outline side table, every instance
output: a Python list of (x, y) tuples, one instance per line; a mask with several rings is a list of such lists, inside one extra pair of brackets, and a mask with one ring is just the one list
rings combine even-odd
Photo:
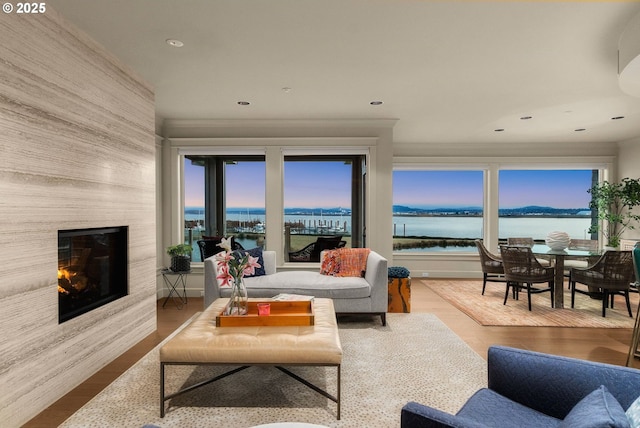
[(407, 268), (399, 266), (393, 266), (388, 268), (388, 312), (409, 313), (411, 312), (411, 281), (410, 272)]
[[(164, 283), (169, 293), (165, 299), (162, 306), (164, 308), (170, 297), (178, 309), (182, 309), (183, 305), (187, 304), (186, 285), (187, 276), (192, 271), (173, 271), (170, 269), (163, 269), (162, 274)], [(182, 284), (182, 296), (180, 293), (179, 289)]]

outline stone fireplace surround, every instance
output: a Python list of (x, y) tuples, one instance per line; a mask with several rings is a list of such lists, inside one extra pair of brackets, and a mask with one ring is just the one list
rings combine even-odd
[[(0, 87), (0, 195), (0, 256), (4, 262), (0, 274), (0, 323), (3, 327), (0, 342), (0, 420), (3, 426), (20, 426), (156, 329), (155, 125), (153, 93), (146, 83), (95, 42), (69, 24), (48, 5), (46, 14), (23, 17), (7, 15), (0, 26), (0, 73), (3, 77)], [(58, 323), (57, 281), (58, 229), (122, 226), (129, 228), (129, 295), (63, 323)]]

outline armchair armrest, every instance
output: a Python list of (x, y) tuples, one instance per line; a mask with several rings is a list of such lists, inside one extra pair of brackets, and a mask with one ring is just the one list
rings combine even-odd
[(388, 308), (388, 264), (387, 260), (375, 251), (371, 251), (368, 256), (365, 275), (365, 279), (371, 286), (371, 308), (372, 312), (382, 312), (386, 313)]
[(409, 402), (402, 408), (401, 415), (401, 428), (487, 428), (486, 426), (475, 421), (472, 421), (466, 418), (453, 415), (447, 413), (415, 402)]

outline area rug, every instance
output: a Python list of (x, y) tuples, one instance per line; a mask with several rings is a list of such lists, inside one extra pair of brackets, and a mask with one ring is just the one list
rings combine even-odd
[[(570, 293), (565, 284), (564, 309), (554, 309), (550, 307), (550, 293), (532, 294), (532, 311), (528, 311), (527, 298), (526, 293), (520, 293), (520, 298), (516, 302), (511, 296), (503, 306), (505, 285), (501, 283), (487, 283), (485, 294), (481, 295), (482, 281), (476, 280), (423, 280), (422, 282), (437, 294), (483, 326), (531, 326), (564, 327), (621, 328), (634, 328), (634, 318), (629, 317), (624, 300), (621, 296), (616, 296), (614, 309), (607, 309), (605, 319), (601, 315), (602, 301), (590, 298), (584, 294), (576, 295), (575, 309), (570, 308)], [(630, 299), (634, 317), (638, 306), (638, 294), (632, 293)]]
[[(222, 380), (170, 400), (165, 418), (159, 418), (159, 374), (158, 347), (153, 350), (61, 425), (66, 428), (77, 427), (142, 427), (145, 423), (166, 427), (245, 427), (274, 422), (302, 422), (319, 424), (331, 427), (399, 427), (401, 407), (409, 401), (415, 401), (455, 413), (477, 389), (486, 386), (486, 362), (432, 314), (387, 314), (388, 326), (381, 326), (376, 319), (351, 317), (341, 318), (339, 324), (340, 337), (343, 349), (341, 420), (336, 420), (336, 404), (272, 367), (252, 367)], [(180, 366), (168, 368), (167, 391), (173, 391), (221, 372), (220, 368), (201, 366)], [(336, 369), (327, 367), (288, 367), (292, 371), (334, 394), (336, 390)]]

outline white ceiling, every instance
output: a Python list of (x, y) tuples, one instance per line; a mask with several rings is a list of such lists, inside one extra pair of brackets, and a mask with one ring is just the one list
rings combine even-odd
[[(165, 119), (395, 119), (394, 141), (398, 143), (458, 143), (617, 142), (640, 136), (640, 98), (626, 95), (619, 89), (617, 52), (620, 35), (631, 18), (640, 12), (640, 2), (578, 2), (349, 0), (51, 0), (46, 2), (138, 72), (155, 87), (157, 117)], [(180, 39), (185, 46), (177, 49), (166, 44), (165, 39)], [(384, 101), (380, 106), (369, 105), (374, 100)], [(250, 101), (248, 106), (237, 105), (238, 101)]]

